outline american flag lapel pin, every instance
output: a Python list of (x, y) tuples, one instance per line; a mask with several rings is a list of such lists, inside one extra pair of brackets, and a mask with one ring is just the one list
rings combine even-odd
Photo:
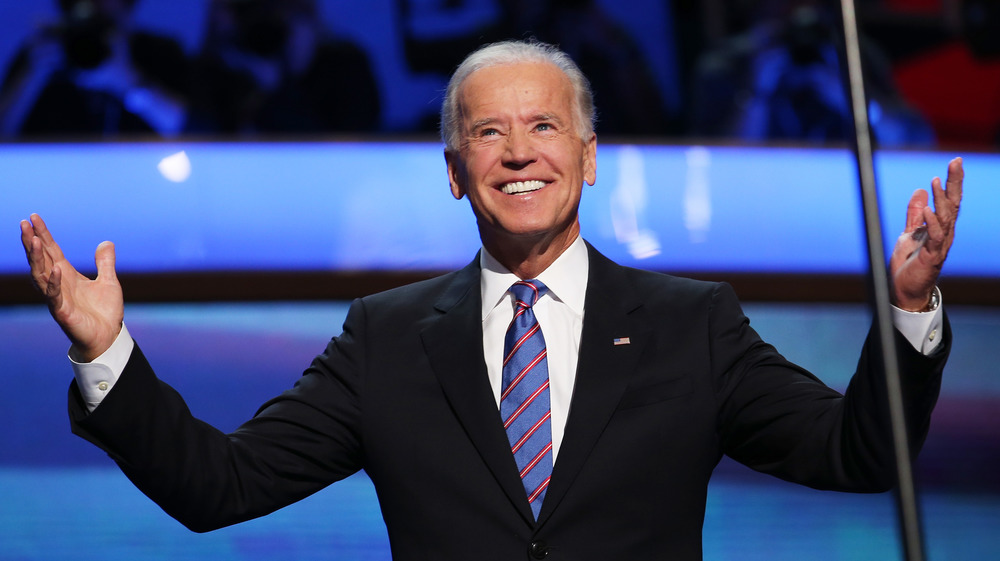
[(614, 338), (613, 341), (613, 345), (616, 346), (625, 345), (629, 345), (630, 343), (630, 338), (628, 337), (624, 337), (620, 338)]

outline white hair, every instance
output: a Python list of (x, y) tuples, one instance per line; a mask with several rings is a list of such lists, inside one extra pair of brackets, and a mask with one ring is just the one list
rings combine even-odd
[(553, 65), (563, 72), (569, 80), (575, 93), (574, 100), (576, 126), (581, 139), (586, 141), (593, 134), (596, 115), (590, 83), (573, 60), (566, 54), (553, 45), (532, 39), (520, 41), (513, 40), (494, 43), (483, 46), (466, 57), (456, 70), (449, 81), (441, 111), (441, 136), (447, 151), (458, 151), (459, 145), (461, 118), (458, 95), (459, 90), (464, 81), (474, 72), (483, 68), (501, 65), (524, 63), (547, 63)]

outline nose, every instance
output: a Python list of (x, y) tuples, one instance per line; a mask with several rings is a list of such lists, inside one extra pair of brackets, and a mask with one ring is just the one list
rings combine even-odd
[(537, 153), (533, 144), (527, 133), (519, 131), (512, 131), (507, 137), (502, 161), (505, 166), (517, 169), (520, 169), (535, 161), (537, 157)]

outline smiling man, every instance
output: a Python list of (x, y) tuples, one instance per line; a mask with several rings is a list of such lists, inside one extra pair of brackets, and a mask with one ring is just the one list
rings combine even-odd
[[(546, 60), (514, 62), (518, 53), (497, 47), (490, 64), (469, 74), (458, 87), (448, 90), (458, 116), (457, 146), (453, 145), (455, 133), (446, 131), (446, 159), (451, 190), (456, 199), (467, 195), (475, 213), (483, 247), (520, 278), (532, 278), (545, 269), (579, 237), (577, 214), (583, 183), (593, 185), (596, 180), (596, 136), (580, 111), (570, 78)], [(505, 53), (509, 62), (499, 63)]]
[[(596, 181), (596, 143), (590, 87), (571, 60), (552, 46), (534, 42), (505, 42), (484, 47), (467, 58), (453, 76), (441, 114), (450, 192), (471, 202), (484, 249), (466, 268), (444, 276), (354, 301), (340, 335), (315, 359), (293, 388), (263, 405), (255, 417), (229, 435), (193, 419), (179, 395), (158, 378), (123, 325), (122, 291), (115, 277), (113, 245), (106, 242), (97, 249), (98, 278), (92, 281), (76, 273), (37, 214), (20, 226), (34, 281), (47, 298), (54, 317), (72, 341), (75, 380), (69, 393), (73, 431), (107, 451), (132, 481), (167, 512), (195, 531), (206, 531), (269, 513), (364, 468), (375, 484), (395, 560), (514, 560), (699, 559), (708, 479), (724, 453), (759, 471), (820, 489), (883, 491), (893, 483), (892, 448), (877, 343), (867, 341), (846, 396), (786, 360), (752, 330), (729, 285), (700, 282), (618, 266), (582, 240), (577, 215), (583, 185)], [(961, 160), (948, 166), (947, 186), (933, 180), (934, 210), (925, 191), (915, 192), (891, 263), (900, 358), (912, 448), (917, 450), (925, 437), (951, 340), (935, 280), (951, 245), (962, 189)]]

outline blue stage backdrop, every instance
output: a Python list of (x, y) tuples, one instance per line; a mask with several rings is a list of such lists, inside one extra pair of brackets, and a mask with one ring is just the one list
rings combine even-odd
[[(465, 201), (455, 202), (449, 193), (442, 150), (438, 143), (187, 143), (0, 144), (0, 174), (4, 184), (0, 223), (12, 226), (35, 211), (45, 218), (75, 264), (92, 267), (93, 249), (108, 238), (116, 243), (121, 271), (289, 270), (443, 270), (465, 265), (479, 247), (474, 220)], [(656, 270), (803, 273), (861, 273), (866, 265), (855, 165), (847, 150), (625, 145), (598, 146), (598, 184), (585, 189), (580, 212), (584, 236), (609, 256), (623, 263)], [(966, 154), (966, 195), (959, 227), (961, 236), (945, 267), (949, 276), (1000, 277), (1000, 241), (991, 212), (1000, 206), (1000, 156), (993, 154)], [(887, 245), (902, 231), (908, 198), (916, 188), (928, 188), (931, 177), (945, 174), (950, 153), (883, 152), (876, 158)], [(24, 271), (24, 257), (16, 238), (0, 239), (0, 275)]]

